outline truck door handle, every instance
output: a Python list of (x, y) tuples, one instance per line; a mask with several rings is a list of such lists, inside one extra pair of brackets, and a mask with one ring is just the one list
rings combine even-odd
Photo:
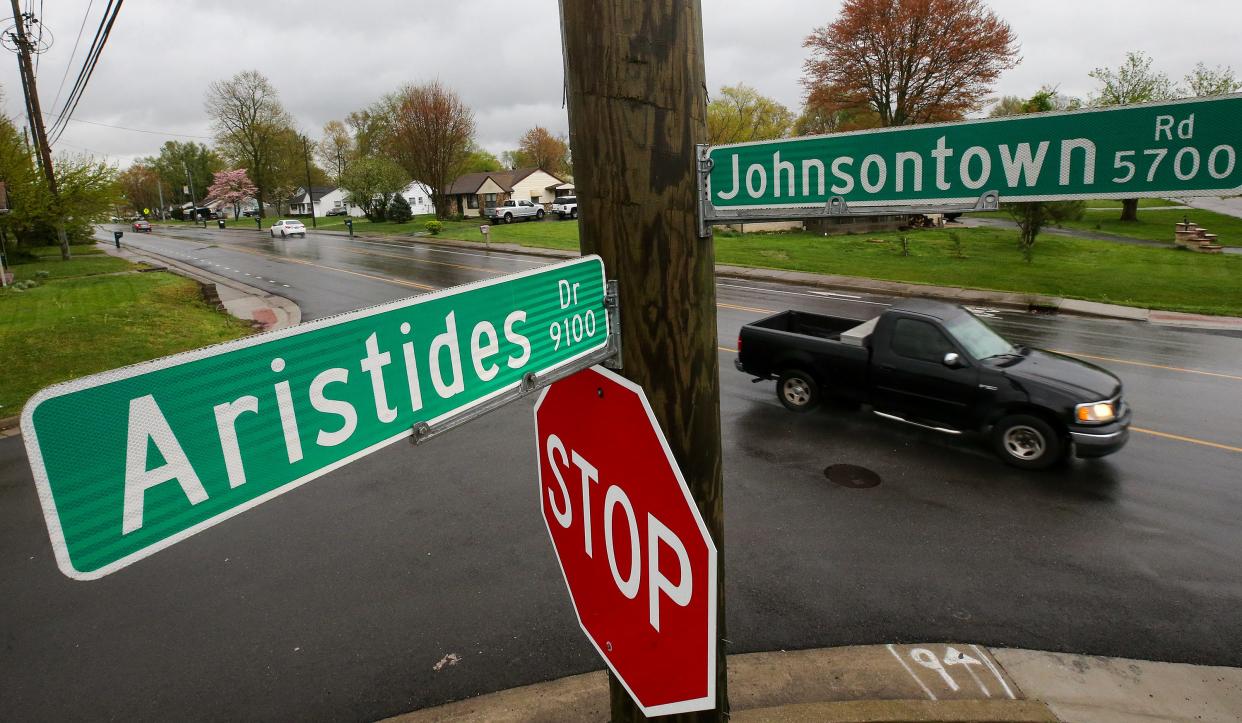
[(880, 365), (879, 367), (880, 371), (889, 372), (895, 371), (895, 367), (891, 365)]

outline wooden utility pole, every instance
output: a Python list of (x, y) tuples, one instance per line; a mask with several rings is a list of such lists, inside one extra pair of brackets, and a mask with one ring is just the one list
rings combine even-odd
[[(600, 254), (609, 277), (619, 281), (624, 376), (642, 385), (718, 549), (717, 708), (711, 711), (678, 716), (682, 720), (719, 721), (727, 717), (723, 511), (714, 249), (710, 239), (697, 239), (696, 143), (706, 143), (706, 95), (700, 0), (561, 0), (561, 12), (570, 135), (575, 171), (582, 252)], [(610, 677), (612, 720), (641, 720), (641, 713), (615, 677)]]
[[(11, 0), (15, 26), (12, 36), (17, 51), (20, 74), (23, 82), (30, 125), (34, 134), (41, 165), (54, 201), (59, 201), (58, 189), (51, 159), (51, 153), (44, 125), (34, 72), (31, 61), (32, 48), (25, 27), (25, 19), (19, 6), (19, 0)], [(70, 250), (63, 220), (58, 220), (56, 226), (63, 260), (70, 260)], [(58, 207), (55, 213), (62, 213)]]

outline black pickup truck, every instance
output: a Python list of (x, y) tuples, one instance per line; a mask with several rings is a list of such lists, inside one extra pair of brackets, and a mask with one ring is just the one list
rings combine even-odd
[(742, 327), (735, 368), (759, 380), (775, 379), (778, 399), (790, 410), (801, 412), (815, 408), (826, 396), (871, 406), (876, 415), (952, 434), (969, 431), (990, 432), (995, 452), (1009, 464), (1028, 469), (1044, 468), (1073, 453), (1080, 457), (1099, 457), (1119, 450), (1127, 441), (1131, 413), (1122, 398), (1122, 384), (1115, 375), (1099, 367), (1060, 354), (1012, 345), (965, 309), (957, 305), (925, 300), (908, 300), (870, 320), (850, 319), (789, 310)]

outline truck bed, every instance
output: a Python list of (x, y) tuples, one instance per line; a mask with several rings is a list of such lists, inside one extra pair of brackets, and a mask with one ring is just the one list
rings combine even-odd
[(750, 326), (838, 341), (841, 341), (841, 333), (866, 323), (862, 320), (831, 316), (790, 310), (782, 312), (753, 323)]

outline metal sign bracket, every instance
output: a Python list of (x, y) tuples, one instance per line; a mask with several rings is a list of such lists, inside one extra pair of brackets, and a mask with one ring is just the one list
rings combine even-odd
[(621, 369), (621, 325), (618, 286), (617, 280), (607, 280), (606, 285), (605, 306), (608, 314), (609, 328), (608, 342), (605, 346), (567, 364), (541, 375), (531, 372), (524, 375), (518, 386), (492, 398), (477, 406), (450, 415), (434, 424), (424, 421), (412, 424), (410, 441), (414, 445), (419, 445), (450, 430), (479, 418), (556, 382), (598, 364), (614, 370)]

